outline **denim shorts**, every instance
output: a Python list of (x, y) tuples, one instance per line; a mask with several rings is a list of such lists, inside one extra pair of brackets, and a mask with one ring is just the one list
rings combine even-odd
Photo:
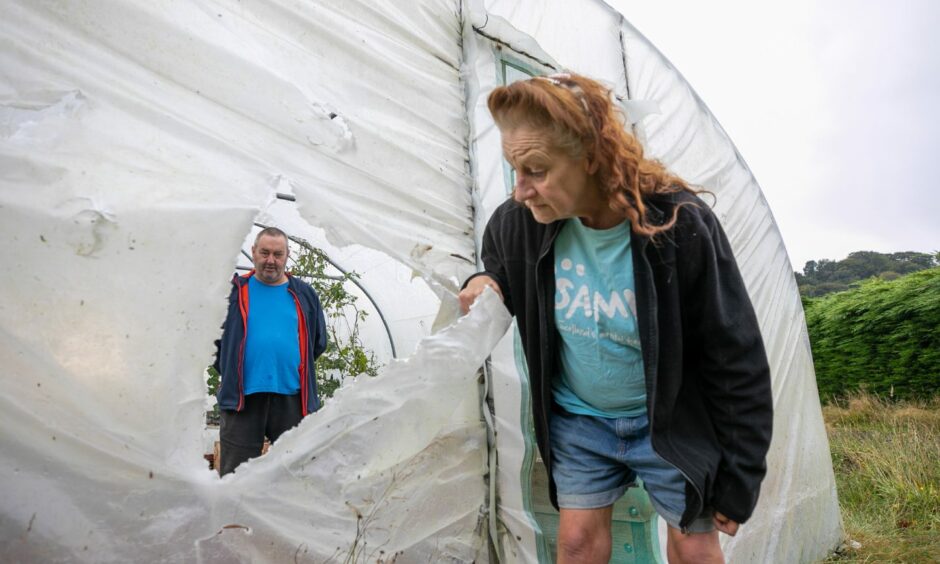
[[(594, 509), (613, 505), (639, 477), (642, 481), (656, 512), (671, 526), (677, 529), (685, 509), (686, 481), (680, 471), (657, 455), (652, 449), (647, 415), (610, 419), (569, 413), (556, 406), (552, 414), (550, 424), (550, 436), (552, 452), (552, 473), (557, 489), (559, 507), (569, 509)], [(706, 514), (697, 518), (687, 527), (687, 531), (695, 533), (708, 532), (714, 529), (711, 516)]]

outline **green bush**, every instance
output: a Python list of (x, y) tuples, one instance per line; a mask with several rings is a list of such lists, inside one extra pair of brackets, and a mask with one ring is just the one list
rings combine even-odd
[(814, 299), (804, 299), (808, 329), (813, 351), (818, 387), (824, 400), (862, 390), (881, 396), (902, 399), (927, 399), (940, 392), (940, 268), (933, 268), (890, 280), (872, 279), (850, 290)]
[(372, 352), (365, 349), (359, 334), (360, 323), (365, 320), (367, 313), (356, 306), (358, 297), (347, 290), (347, 283), (359, 277), (355, 272), (342, 273), (338, 276), (331, 276), (326, 273), (329, 262), (327, 256), (318, 249), (301, 242), (299, 252), (291, 272), (311, 284), (319, 296), (326, 320), (328, 337), (326, 351), (315, 361), (320, 398), (331, 397), (345, 377), (354, 377), (364, 374), (375, 377), (378, 370), (378, 364)]

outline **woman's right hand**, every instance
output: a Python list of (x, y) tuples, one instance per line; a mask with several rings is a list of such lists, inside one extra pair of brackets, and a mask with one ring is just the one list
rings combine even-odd
[(461, 311), (466, 314), (471, 306), (486, 287), (492, 288), (502, 300), (504, 300), (502, 292), (497, 282), (491, 277), (485, 275), (481, 275), (471, 279), (467, 285), (458, 295)]

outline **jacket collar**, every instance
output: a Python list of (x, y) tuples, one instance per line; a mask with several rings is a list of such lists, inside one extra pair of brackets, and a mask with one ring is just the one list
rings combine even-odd
[[(249, 279), (256, 273), (256, 269), (252, 269), (244, 274), (235, 273), (232, 282), (237, 286), (241, 286), (248, 283)], [(295, 277), (290, 272), (284, 271), (287, 278), (288, 287), (293, 289), (295, 284)]]

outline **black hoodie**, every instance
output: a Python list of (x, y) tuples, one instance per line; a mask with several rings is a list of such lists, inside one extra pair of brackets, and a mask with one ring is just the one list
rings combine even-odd
[[(686, 510), (680, 523), (684, 527), (710, 507), (741, 524), (752, 515), (766, 469), (765, 457), (771, 440), (773, 409), (769, 368), (758, 323), (731, 249), (718, 220), (704, 202), (688, 192), (652, 196), (647, 203), (651, 219), (661, 224), (680, 206), (677, 222), (670, 230), (652, 239), (631, 233), (639, 327), (645, 371), (652, 447), (659, 455), (679, 469), (687, 477)], [(557, 367), (557, 333), (554, 323), (554, 241), (564, 221), (539, 225), (529, 210), (509, 200), (496, 209), (485, 230), (482, 249), (483, 273), (498, 281), (508, 309), (516, 317), (530, 377), (536, 438), (542, 456), (551, 477), (549, 422), (552, 411), (552, 379)], [(557, 509), (555, 481), (550, 478), (550, 499)]]

